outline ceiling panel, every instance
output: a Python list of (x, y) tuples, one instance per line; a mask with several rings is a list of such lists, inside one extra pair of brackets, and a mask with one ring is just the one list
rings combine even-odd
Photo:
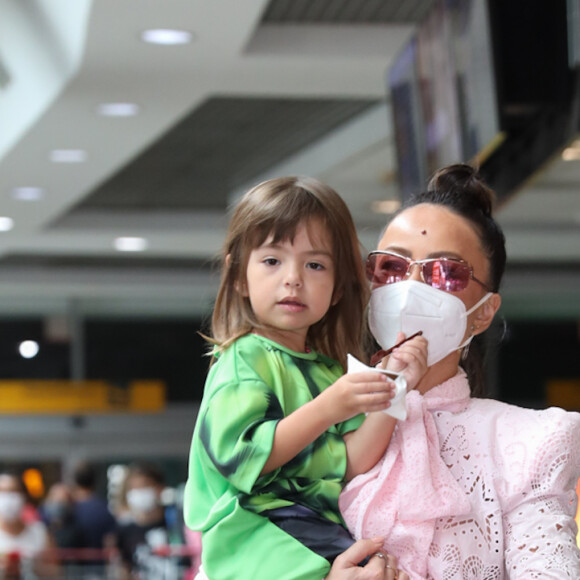
[(374, 24), (415, 23), (421, 21), (433, 4), (434, 0), (406, 0), (402, 2), (398, 0), (272, 0), (265, 11), (262, 22), (270, 24), (296, 23), (355, 24)]
[(376, 103), (374, 99), (364, 100), (215, 97), (207, 100), (135, 159), (91, 193), (77, 206), (76, 210), (113, 209), (152, 210), (157, 209), (222, 209), (227, 206), (229, 193), (277, 163), (323, 136)]

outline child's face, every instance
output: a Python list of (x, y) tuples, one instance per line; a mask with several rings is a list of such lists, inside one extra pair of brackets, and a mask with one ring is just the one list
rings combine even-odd
[(251, 252), (247, 266), (246, 285), (243, 292), (249, 299), (256, 318), (265, 328), (256, 330), (261, 334), (295, 351), (304, 351), (306, 337), (309, 327), (322, 319), (332, 304), (334, 285), (334, 267), (330, 236), (325, 226), (318, 221), (304, 222), (298, 227), (293, 242), (285, 241), (273, 245), (271, 235), (262, 245)]

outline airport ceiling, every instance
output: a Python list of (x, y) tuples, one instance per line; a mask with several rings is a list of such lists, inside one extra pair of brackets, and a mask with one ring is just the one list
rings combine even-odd
[[(355, 217), (363, 245), (372, 248), (387, 217), (375, 211), (378, 202), (398, 200), (393, 134), (385, 78), (389, 65), (434, 2), (427, 0), (219, 0), (0, 0), (0, 230), (0, 289), (0, 316), (60, 316), (75, 313), (86, 316), (198, 316), (208, 312), (217, 282), (212, 263), (224, 237), (228, 207), (246, 188), (268, 177), (291, 174), (313, 175), (331, 184), (343, 195)], [(516, 316), (580, 316), (580, 161), (563, 161), (557, 155), (503, 204), (498, 214), (506, 233), (510, 261), (505, 288), (505, 307)], [(154, 29), (179, 29), (188, 33), (185, 44), (161, 45), (144, 42), (143, 32)], [(118, 251), (114, 241), (124, 237), (145, 239), (143, 251)], [(125, 117), (102, 107), (122, 103)]]

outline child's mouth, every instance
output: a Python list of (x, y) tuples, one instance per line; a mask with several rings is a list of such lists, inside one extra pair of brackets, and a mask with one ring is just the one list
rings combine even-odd
[(295, 309), (304, 308), (305, 304), (297, 300), (287, 299), (285, 299), (278, 302), (279, 305), (284, 306), (291, 308), (297, 308)]

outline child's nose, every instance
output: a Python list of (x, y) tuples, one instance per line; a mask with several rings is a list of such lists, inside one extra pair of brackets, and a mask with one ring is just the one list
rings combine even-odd
[(286, 275), (285, 284), (294, 287), (298, 287), (302, 285), (302, 280), (299, 268), (295, 266), (289, 266)]

